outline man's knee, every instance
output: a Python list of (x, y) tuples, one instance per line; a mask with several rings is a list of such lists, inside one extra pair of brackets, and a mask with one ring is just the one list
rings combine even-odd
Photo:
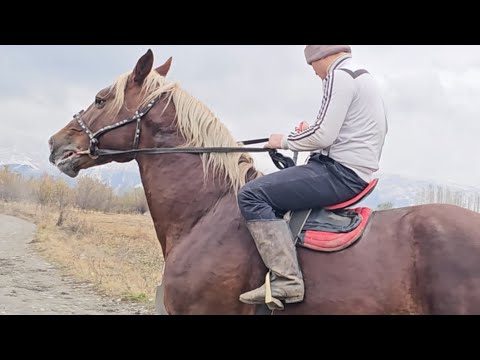
[(240, 190), (238, 194), (238, 204), (243, 215), (245, 216), (247, 212), (251, 211), (252, 207), (262, 201), (261, 191), (261, 187), (253, 181), (244, 185)]
[(242, 208), (249, 204), (254, 200), (255, 200), (255, 187), (251, 186), (251, 183), (246, 183), (240, 190), (238, 194), (238, 203), (240, 207), (241, 208)]

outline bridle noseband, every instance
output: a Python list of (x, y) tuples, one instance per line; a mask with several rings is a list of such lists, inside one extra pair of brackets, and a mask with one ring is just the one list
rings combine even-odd
[[(158, 101), (160, 97), (156, 97), (142, 109), (136, 111), (134, 116), (116, 123), (112, 125), (106, 126), (94, 132), (86, 125), (82, 118), (83, 110), (73, 117), (79, 124), (82, 129), (88, 136), (90, 140), (89, 149), (85, 151), (76, 153), (79, 155), (87, 155), (93, 159), (97, 159), (101, 156), (109, 156), (129, 154), (134, 154), (134, 159), (138, 153), (154, 155), (152, 154), (159, 154), (187, 153), (191, 154), (220, 153), (268, 152), (276, 167), (281, 170), (296, 165), (294, 161), (273, 149), (263, 148), (227, 147), (201, 147), (193, 148), (189, 147), (169, 148), (152, 148), (138, 149), (141, 131), (141, 119), (145, 117)], [(122, 150), (98, 149), (99, 137), (113, 130), (117, 129), (133, 122), (136, 122), (136, 129), (134, 135), (132, 150)], [(258, 139), (239, 142), (239, 144), (247, 145), (265, 143), (269, 141), (267, 137), (266, 139)]]

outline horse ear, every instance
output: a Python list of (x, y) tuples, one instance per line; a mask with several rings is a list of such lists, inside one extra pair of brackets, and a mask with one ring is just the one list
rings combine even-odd
[(173, 58), (171, 56), (165, 63), (156, 69), (156, 70), (161, 76), (166, 77), (170, 69), (172, 62)]
[(135, 68), (133, 73), (134, 75), (134, 81), (139, 84), (142, 84), (145, 79), (151, 71), (153, 66), (154, 58), (153, 53), (150, 48), (138, 61)]

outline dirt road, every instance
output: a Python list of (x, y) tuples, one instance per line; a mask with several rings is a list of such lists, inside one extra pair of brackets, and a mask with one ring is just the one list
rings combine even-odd
[(56, 314), (61, 315), (68, 314), (83, 315), (124, 314), (129, 315), (152, 314), (152, 311), (141, 305), (134, 303), (127, 303), (101, 295), (95, 292), (91, 285), (79, 282), (64, 275), (35, 252), (32, 242), (35, 230), (35, 225), (20, 219), (0, 214), (0, 314)]

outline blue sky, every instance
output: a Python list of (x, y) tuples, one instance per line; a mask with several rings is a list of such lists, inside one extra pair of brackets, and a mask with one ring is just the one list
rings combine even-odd
[[(184, 88), (211, 108), (238, 140), (266, 137), (271, 133), (288, 133), (302, 120), (314, 122), (321, 103), (322, 93), (322, 82), (305, 62), (302, 45), (284, 46), (174, 46), (170, 45), (134, 46), (25, 46), (2, 46), (0, 51), (0, 109), (2, 116), (1, 147), (47, 155), (47, 138), (66, 124), (75, 112), (90, 105), (97, 91), (112, 83), (118, 75), (132, 69), (140, 56), (150, 47), (154, 52), (157, 66), (161, 64), (170, 56), (174, 58), (170, 78), (179, 82)], [(477, 159), (480, 127), (480, 46), (373, 45), (352, 45), (353, 55), (378, 79), (389, 111), (389, 131), (381, 163), (381, 171), (419, 178), (424, 178), (475, 186), (480, 186), (480, 163)], [(255, 155), (259, 168), (267, 172), (276, 170), (265, 154)]]

